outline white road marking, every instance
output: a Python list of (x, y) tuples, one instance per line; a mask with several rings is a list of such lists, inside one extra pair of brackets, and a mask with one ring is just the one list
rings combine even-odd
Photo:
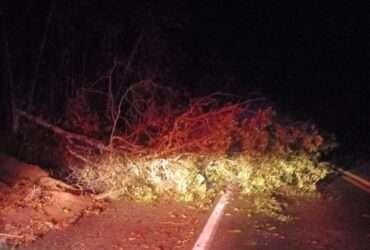
[(335, 167), (334, 169), (343, 175), (343, 179), (360, 189), (366, 192), (370, 193), (370, 182), (367, 180), (361, 177), (343, 169), (338, 167)]
[(224, 209), (226, 206), (228, 202), (231, 195), (231, 191), (229, 189), (220, 199), (216, 205), (209, 218), (199, 237), (196, 242), (193, 248), (193, 250), (206, 250), (210, 249), (212, 241), (217, 231), (218, 226), (223, 214)]
[(370, 187), (367, 187), (358, 182), (355, 181), (347, 176), (343, 176), (342, 178), (346, 181), (358, 188), (370, 194)]

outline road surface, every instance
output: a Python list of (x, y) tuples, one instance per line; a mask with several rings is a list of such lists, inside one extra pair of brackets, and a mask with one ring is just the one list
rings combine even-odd
[(267, 250), (272, 249), (305, 249), (309, 250), (314, 249), (332, 249), (345, 250), (354, 249), (363, 250), (370, 249), (370, 194), (358, 189), (341, 178), (337, 178), (322, 189), (323, 194), (321, 198), (298, 198), (291, 200), (286, 212), (293, 217), (290, 222), (280, 222), (271, 218), (265, 217), (247, 216), (249, 207), (246, 202), (237, 200), (231, 203), (228, 208), (224, 217), (217, 233), (211, 249), (216, 250), (263, 249)]
[[(370, 194), (359, 189), (347, 182), (342, 178), (336, 177), (332, 181), (321, 186), (321, 196), (306, 198), (300, 197), (290, 198), (285, 201), (289, 204), (285, 213), (291, 217), (291, 221), (283, 222), (267, 216), (255, 215), (248, 200), (241, 200), (234, 197), (226, 207), (218, 228), (209, 249), (216, 250), (262, 249), (337, 249), (341, 250), (356, 249), (361, 250), (370, 249)], [(84, 217), (66, 229), (52, 231), (28, 246), (19, 249), (28, 250), (57, 250), (66, 249), (70, 250), (121, 249), (154, 249), (158, 250), (177, 249), (192, 249), (212, 211), (202, 210), (186, 205), (168, 202), (164, 202), (156, 204), (134, 203), (122, 201), (108, 203), (106, 210), (99, 215)]]

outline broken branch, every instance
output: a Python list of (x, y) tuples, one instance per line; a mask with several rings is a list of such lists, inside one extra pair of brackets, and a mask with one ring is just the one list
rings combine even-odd
[(68, 140), (75, 140), (86, 144), (92, 147), (96, 148), (100, 150), (107, 151), (111, 152), (115, 150), (101, 142), (95, 139), (82, 135), (67, 131), (55, 125), (49, 123), (43, 119), (39, 117), (37, 117), (19, 109), (16, 110), (17, 115), (21, 116), (38, 125), (52, 131), (56, 134), (63, 137)]

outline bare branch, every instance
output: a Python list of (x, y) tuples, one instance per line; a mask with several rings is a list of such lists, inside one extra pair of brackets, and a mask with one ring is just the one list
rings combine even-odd
[(86, 136), (70, 132), (63, 129), (59, 127), (49, 123), (41, 118), (32, 115), (27, 113), (27, 112), (17, 109), (16, 111), (19, 116), (23, 117), (36, 124), (50, 130), (59, 135), (67, 139), (68, 140), (76, 140), (103, 151), (114, 151), (112, 148), (97, 140)]

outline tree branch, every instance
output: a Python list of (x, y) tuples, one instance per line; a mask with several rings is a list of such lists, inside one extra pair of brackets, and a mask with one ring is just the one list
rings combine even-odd
[(23, 117), (36, 124), (47, 129), (52, 131), (56, 134), (65, 138), (68, 140), (75, 140), (86, 144), (92, 147), (96, 148), (100, 150), (107, 151), (111, 152), (116, 150), (106, 145), (102, 142), (93, 138), (67, 131), (59, 127), (49, 123), (41, 118), (37, 117), (26, 112), (18, 109), (17, 108), (16, 113), (21, 117)]

